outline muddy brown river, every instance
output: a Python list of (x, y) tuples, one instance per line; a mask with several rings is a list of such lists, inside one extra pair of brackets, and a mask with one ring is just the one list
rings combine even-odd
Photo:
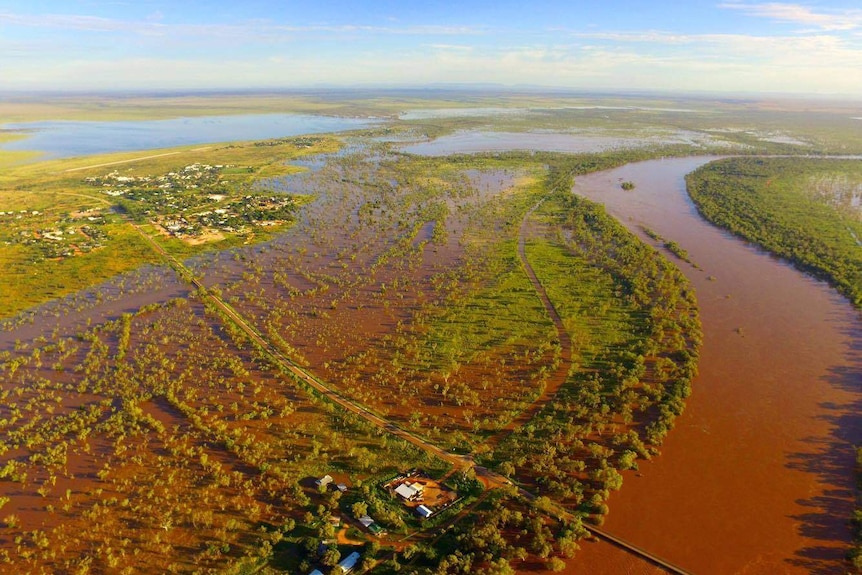
[[(809, 278), (793, 267), (716, 228), (700, 218), (685, 191), (684, 175), (710, 159), (686, 158), (645, 162), (578, 178), (573, 191), (606, 205), (608, 211), (650, 244), (641, 227), (646, 226), (681, 245), (701, 269), (677, 260), (697, 290), (704, 332), (699, 373), (685, 411), (654, 461), (641, 463), (640, 472), (627, 472), (622, 490), (611, 497), (606, 530), (696, 574), (843, 574), (847, 569), (843, 559), (851, 538), (849, 523), (854, 497), (854, 444), (862, 439), (859, 413), (862, 406), (862, 317), (852, 306), (825, 283)], [(605, 543), (584, 543), (582, 553), (568, 566), (567, 573), (612, 574), (657, 572)], [(634, 181), (634, 191), (622, 191), (620, 181)]]

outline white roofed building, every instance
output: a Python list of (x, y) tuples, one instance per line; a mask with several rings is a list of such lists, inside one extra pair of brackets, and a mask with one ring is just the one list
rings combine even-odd
[(401, 497), (406, 500), (412, 500), (418, 493), (412, 486), (402, 483), (395, 488), (395, 493)]

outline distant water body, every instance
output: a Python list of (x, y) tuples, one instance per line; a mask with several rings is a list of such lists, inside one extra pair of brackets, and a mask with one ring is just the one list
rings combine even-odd
[(346, 131), (364, 128), (378, 124), (379, 120), (296, 114), (250, 114), (246, 115), (191, 117), (162, 120), (124, 121), (49, 121), (5, 124), (3, 130), (23, 133), (29, 137), (0, 145), (1, 150), (25, 150), (42, 152), (46, 158), (61, 158), (127, 151), (146, 150), (218, 142), (252, 140)]

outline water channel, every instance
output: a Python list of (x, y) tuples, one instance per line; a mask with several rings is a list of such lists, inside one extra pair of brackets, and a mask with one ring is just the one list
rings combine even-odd
[[(859, 312), (825, 283), (812, 279), (782, 261), (710, 225), (698, 215), (685, 190), (684, 175), (710, 160), (703, 157), (649, 161), (578, 178), (573, 192), (604, 204), (609, 212), (649, 243), (641, 227), (646, 226), (685, 248), (698, 268), (678, 262), (697, 290), (704, 332), (699, 373), (685, 411), (655, 460), (641, 464), (640, 472), (627, 472), (622, 490), (612, 495), (605, 529), (698, 575), (807, 573), (840, 574), (847, 570), (843, 560), (851, 535), (848, 521), (854, 505), (854, 444), (862, 440), (862, 318)], [(658, 572), (604, 543), (586, 543), (566, 572), (595, 574)], [(621, 190), (620, 181), (633, 181), (637, 189), (628, 192)]]

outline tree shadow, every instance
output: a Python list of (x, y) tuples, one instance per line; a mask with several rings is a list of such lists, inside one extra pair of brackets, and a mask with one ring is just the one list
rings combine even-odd
[[(850, 520), (856, 495), (855, 458), (855, 446), (862, 443), (862, 344), (862, 330), (852, 324), (842, 330), (852, 343), (847, 347), (847, 364), (833, 367), (825, 377), (830, 386), (852, 395), (848, 402), (823, 402), (818, 405), (825, 413), (818, 417), (830, 425), (830, 435), (806, 438), (802, 442), (811, 448), (805, 452), (788, 453), (786, 467), (815, 475), (818, 483), (828, 488), (808, 498), (796, 502), (808, 511), (791, 517), (801, 523), (800, 534), (806, 538), (818, 542), (797, 551), (796, 556), (786, 561), (815, 575), (839, 575), (847, 572), (846, 553), (852, 538)], [(847, 326), (846, 317), (843, 322)]]

